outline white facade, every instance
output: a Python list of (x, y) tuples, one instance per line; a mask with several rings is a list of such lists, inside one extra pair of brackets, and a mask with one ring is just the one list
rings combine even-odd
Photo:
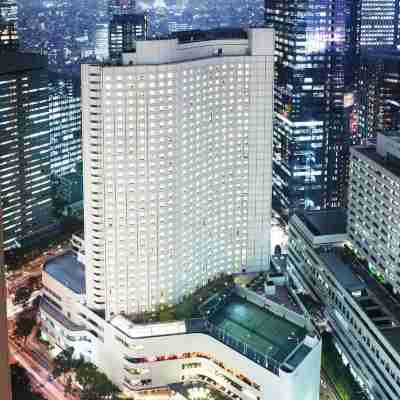
[(107, 24), (96, 24), (95, 43), (95, 54), (97, 59), (101, 61), (106, 61), (109, 57), (109, 25)]
[(400, 266), (399, 262), (400, 252), (399, 248), (400, 244), (400, 140), (395, 136), (378, 134), (377, 146), (360, 146), (351, 149), (351, 167), (349, 193), (348, 233), (355, 246), (362, 256), (366, 258), (372, 267), (383, 276), (392, 285), (395, 292), (400, 292)]
[[(352, 372), (370, 399), (394, 400), (399, 398), (400, 388), (400, 354), (399, 350), (400, 322), (398, 311), (400, 303), (391, 296), (388, 291), (372, 279), (362, 266), (343, 257), (343, 248), (346, 238), (345, 229), (323, 235), (317, 234), (307, 227), (309, 219), (307, 213), (303, 218), (295, 214), (291, 219), (289, 225), (288, 271), (298, 289), (305, 291), (324, 306), (324, 312), (335, 340), (335, 344), (340, 349), (345, 365), (349, 364)], [(331, 211), (313, 211), (314, 215), (318, 213), (323, 221)], [(337, 240), (342, 235), (342, 241)]]
[(221, 272), (235, 272), (244, 268), (255, 270), (267, 269), (269, 261), (269, 238), (271, 207), (271, 170), (273, 87), (273, 31), (269, 29), (249, 30), (249, 39), (214, 40), (203, 42), (180, 43), (176, 40), (138, 41), (136, 53), (124, 57), (124, 66), (84, 65), (82, 69), (82, 87), (87, 301), (92, 309), (105, 309), (107, 320), (121, 313), (129, 314), (154, 309), (160, 305), (176, 303), (186, 294)]
[[(133, 395), (135, 391), (163, 387), (173, 383), (206, 381), (217, 389), (224, 392), (227, 397), (234, 400), (267, 400), (271, 399), (290, 400), (319, 400), (319, 395), (321, 345), (320, 338), (312, 334), (307, 334), (302, 341), (295, 346), (287, 359), (297, 360), (291, 369), (281, 367), (272, 372), (267, 365), (253, 361), (209, 334), (191, 332), (185, 321), (177, 321), (166, 323), (135, 324), (120, 315), (107, 322), (85, 305), (85, 294), (75, 294), (47, 272), (45, 267), (43, 274), (43, 294), (40, 312), (42, 323), (42, 335), (53, 344), (63, 349), (74, 347), (74, 357), (82, 357), (95, 364), (127, 395)], [(308, 322), (298, 317), (300, 326), (305, 326)], [(280, 313), (276, 318), (285, 318), (284, 314)], [(300, 355), (305, 348), (309, 349), (306, 354)], [(264, 312), (271, 313), (269, 308)], [(298, 351), (298, 356), (292, 356)]]

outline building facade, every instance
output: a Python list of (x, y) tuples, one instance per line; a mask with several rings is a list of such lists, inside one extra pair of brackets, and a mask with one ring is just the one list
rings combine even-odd
[(86, 65), (82, 68), (83, 105), (85, 233), (88, 302), (93, 309), (105, 309), (107, 318), (123, 313), (129, 314), (156, 309), (163, 304), (175, 304), (183, 296), (222, 272), (233, 273), (246, 268), (256, 270), (267, 268), (269, 261), (269, 246), (272, 124), (273, 34), (271, 30), (256, 29), (238, 38), (223, 39), (224, 31), (218, 39), (205, 41), (169, 39), (137, 42), (137, 53), (128, 53), (122, 66)]
[(400, 129), (400, 51), (394, 50), (381, 51), (375, 50), (364, 53), (361, 57), (360, 68), (358, 83), (358, 127), (360, 138), (367, 139), (375, 138), (378, 132), (382, 133)]
[[(390, 293), (387, 287), (371, 276), (363, 263), (346, 252), (346, 246), (358, 243), (352, 240), (349, 245), (346, 230), (346, 214), (343, 210), (320, 211), (297, 213), (291, 218), (289, 227), (288, 270), (297, 289), (311, 295), (313, 299), (323, 305), (329, 328), (334, 337), (336, 346), (342, 356), (344, 364), (349, 366), (351, 371), (363, 390), (371, 399), (396, 400), (400, 391), (400, 352), (399, 341), (400, 329), (399, 300)], [(349, 203), (349, 212), (351, 213), (354, 205)], [(364, 240), (360, 233), (355, 239)]]
[(50, 147), (49, 112), (47, 59), (41, 55), (22, 53), (3, 53), (0, 57), (0, 107), (3, 111), (0, 115), (0, 180), (3, 215), (4, 247), (21, 246), (32, 239), (36, 239), (47, 232), (48, 228), (52, 225), (52, 207), (50, 177)]
[(357, 18), (355, 22), (357, 37), (357, 46), (361, 51), (366, 49), (373, 48), (377, 49), (385, 47), (388, 48), (393, 48), (398, 45), (399, 35), (399, 0), (358, 0), (354, 2), (357, 8)]
[(108, 11), (109, 17), (111, 17), (115, 15), (128, 14), (135, 14), (136, 2), (135, 0), (108, 0)]
[(143, 40), (147, 38), (147, 32), (148, 28), (147, 23), (147, 16), (144, 14), (125, 14), (121, 15), (114, 15), (109, 25), (109, 55), (111, 59), (121, 59), (122, 53), (129, 52), (135, 52), (136, 48), (136, 40)]
[(86, 306), (85, 270), (72, 253), (66, 253), (45, 263), (43, 271), (43, 290), (40, 308), (41, 328), (44, 338), (60, 349), (74, 348), (74, 357), (81, 357), (95, 364), (129, 397), (134, 396), (137, 391), (164, 388), (171, 384), (190, 383), (196, 385), (203, 382), (223, 393), (226, 398), (234, 400), (267, 400), (271, 398), (286, 400), (319, 400), (321, 340), (310, 327), (306, 319), (289, 310), (270, 303), (266, 306), (265, 299), (241, 287), (236, 287), (220, 294), (225, 300), (215, 309), (215, 302), (205, 313), (206, 317), (166, 322), (134, 322), (123, 315), (115, 316), (108, 322)]
[(49, 107), (50, 145), (50, 169), (53, 180), (57, 180), (58, 177), (76, 171), (77, 163), (82, 160), (82, 142), (81, 119), (81, 102), (79, 81), (73, 78), (51, 73), (51, 78), (49, 81)]
[(18, 47), (17, 22), (17, 4), (15, 0), (0, 0), (0, 51), (5, 50), (16, 50)]
[[(274, 177), (273, 196), (273, 206), (285, 219), (296, 209), (309, 208), (313, 209), (337, 207), (345, 197), (345, 181), (347, 174), (347, 153), (348, 141), (345, 125), (343, 104), (344, 94), (344, 66), (346, 27), (345, 2), (338, 2), (331, 0), (319, 1), (266, 0), (266, 24), (274, 27), (276, 40), (275, 61), (275, 108), (273, 170)], [(325, 11), (332, 8), (330, 13)]]
[(109, 23), (100, 23), (96, 25), (95, 50), (95, 54), (97, 59), (101, 61), (106, 61), (109, 57)]
[(360, 255), (368, 260), (370, 269), (382, 276), (397, 294), (400, 290), (400, 266), (399, 262), (400, 220), (399, 206), (400, 202), (400, 136), (396, 133), (378, 134), (377, 145), (369, 145), (356, 147), (351, 149), (351, 175), (349, 197), (348, 232), (349, 236)]

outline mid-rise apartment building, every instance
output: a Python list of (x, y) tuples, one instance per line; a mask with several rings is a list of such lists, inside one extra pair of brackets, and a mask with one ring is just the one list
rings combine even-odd
[[(346, 214), (344, 210), (326, 210), (297, 213), (291, 218), (289, 226), (288, 271), (296, 287), (312, 296), (315, 300), (324, 305), (326, 318), (344, 362), (349, 365), (350, 369), (363, 389), (372, 399), (389, 400), (396, 400), (400, 391), (400, 301), (387, 287), (371, 275), (364, 263), (354, 256), (349, 249), (357, 240), (364, 241), (361, 232), (349, 243), (346, 226)], [(354, 206), (350, 203), (350, 213)], [(381, 220), (382, 227), (386, 224)]]
[(399, 261), (400, 253), (399, 247), (400, 239), (400, 135), (396, 132), (383, 134), (378, 134), (376, 144), (354, 147), (351, 151), (351, 166), (349, 200), (348, 227), (349, 237), (360, 255), (368, 260), (370, 268), (382, 276), (387, 283), (391, 285), (395, 293), (400, 292), (400, 265)]
[(105, 311), (107, 320), (122, 313), (127, 315), (155, 309), (160, 306), (177, 303), (183, 296), (223, 272), (229, 274), (243, 270), (261, 270), (269, 268), (269, 233), (271, 209), (271, 178), (273, 54), (273, 31), (269, 29), (251, 29), (248, 33), (241, 31), (223, 31), (198, 37), (190, 32), (172, 39), (137, 42), (136, 53), (124, 53), (122, 65), (84, 65), (82, 69), (82, 88), (84, 163), (86, 278), (87, 299), (89, 307)]

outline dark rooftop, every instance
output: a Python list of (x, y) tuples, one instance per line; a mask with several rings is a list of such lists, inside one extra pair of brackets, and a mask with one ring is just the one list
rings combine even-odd
[(306, 211), (295, 213), (307, 227), (313, 235), (320, 236), (325, 235), (346, 234), (346, 213), (344, 209), (333, 209), (331, 210), (326, 210)]
[(306, 329), (297, 325), (282, 317), (275, 315), (267, 309), (258, 306), (234, 294), (225, 305), (220, 309), (209, 319), (212, 324), (223, 330), (224, 334), (232, 337), (236, 340), (245, 344), (250, 348), (273, 359), (281, 364), (286, 358), (303, 340), (307, 333)]
[(359, 146), (353, 148), (353, 149), (382, 167), (386, 169), (393, 174), (398, 177), (400, 177), (400, 165), (397, 164), (382, 156), (377, 153), (375, 145), (369, 146), (363, 146), (365, 147)]
[(22, 73), (26, 71), (47, 68), (47, 57), (35, 53), (17, 52), (6, 52), (8, 51), (0, 53), (0, 74), (9, 74)]
[(362, 290), (366, 288), (366, 284), (355, 274), (353, 272), (351, 268), (341, 259), (339, 255), (334, 252), (321, 252), (320, 256), (324, 261), (330, 271), (335, 277), (342, 286), (347, 290), (351, 292)]
[(141, 13), (143, 14), (137, 13), (139, 14), (122, 14), (114, 15), (112, 18), (111, 23), (123, 23), (127, 22), (132, 23), (137, 25), (141, 24), (145, 24), (146, 18), (145, 14)]
[(199, 30), (179, 31), (171, 34), (170, 38), (177, 38), (179, 43), (183, 43), (198, 42), (214, 40), (233, 39), (247, 39), (248, 35), (246, 31), (242, 29), (238, 28), (218, 28), (220, 29), (204, 30)]
[(76, 256), (73, 251), (67, 251), (66, 253), (49, 259), (44, 265), (44, 270), (53, 278), (77, 294), (85, 294), (86, 290), (85, 285), (85, 272), (84, 265), (78, 261)]

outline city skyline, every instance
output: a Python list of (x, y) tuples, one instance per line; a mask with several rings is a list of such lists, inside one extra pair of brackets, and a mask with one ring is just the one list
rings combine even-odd
[(13, 400), (107, 400), (121, 398), (176, 400), (329, 400), (398, 400), (400, 393), (400, 91), (399, 0), (201, 0), (61, 0), (0, 0), (0, 194), (1, 206), (0, 337), (2, 352), (0, 359), (0, 392)]

